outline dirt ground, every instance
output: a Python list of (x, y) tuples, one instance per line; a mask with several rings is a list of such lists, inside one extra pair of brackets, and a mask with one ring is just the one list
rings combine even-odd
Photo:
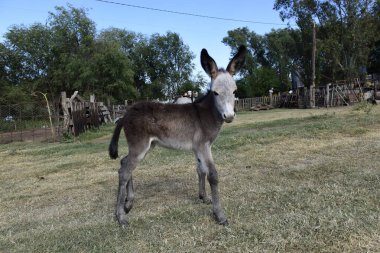
[[(51, 128), (38, 128), (36, 129), (20, 131), (16, 131), (3, 133), (0, 133), (0, 144), (5, 144), (13, 142), (26, 141), (42, 141), (53, 140), (52, 135)], [(62, 134), (62, 129), (55, 128), (57, 129), (55, 129), (56, 139), (61, 138)]]

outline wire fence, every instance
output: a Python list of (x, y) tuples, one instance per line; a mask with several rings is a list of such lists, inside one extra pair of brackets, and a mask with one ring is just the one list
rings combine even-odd
[(50, 123), (50, 119), (46, 104), (40, 103), (24, 103), (22, 104), (0, 105), (0, 144), (10, 143), (16, 141), (50, 141), (59, 140), (62, 136), (62, 128), (60, 122), (59, 112), (52, 106), (50, 108), (52, 111), (51, 116), (52, 124)]
[[(60, 141), (65, 132), (70, 132), (70, 129), (75, 129), (73, 132), (76, 136), (81, 130), (85, 131), (93, 127), (97, 127), (103, 122), (111, 122), (123, 116), (128, 106), (124, 105), (116, 105), (108, 106), (109, 110), (102, 109), (102, 103), (98, 104), (94, 103), (90, 106), (86, 106), (86, 103), (71, 103), (72, 118), (67, 118), (59, 107), (50, 105), (51, 113), (50, 116), (45, 103), (30, 103), (7, 105), (0, 105), (0, 144), (10, 143), (16, 141)], [(308, 108), (310, 100), (308, 90), (304, 90), (293, 93), (285, 93), (278, 95), (240, 99), (236, 100), (235, 107), (236, 111), (249, 110), (258, 110), (276, 108)], [(315, 107), (324, 107), (348, 105), (361, 100), (361, 94), (359, 91), (345, 88), (341, 86), (332, 85), (327, 87), (315, 90)], [(79, 106), (81, 110), (75, 110)]]

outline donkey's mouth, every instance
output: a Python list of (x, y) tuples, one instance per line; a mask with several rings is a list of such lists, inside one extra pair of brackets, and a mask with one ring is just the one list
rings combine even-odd
[(226, 118), (223, 120), (227, 123), (231, 123), (232, 122), (234, 118), (233, 117), (231, 118)]

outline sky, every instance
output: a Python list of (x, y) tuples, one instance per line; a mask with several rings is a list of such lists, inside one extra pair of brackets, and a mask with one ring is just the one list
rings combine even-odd
[(286, 28), (286, 22), (282, 22), (277, 11), (273, 10), (274, 0), (190, 0), (186, 1), (174, 0), (107, 0), (111, 2), (177, 12), (188, 13), (197, 15), (217, 17), (226, 19), (245, 20), (251, 22), (241, 22), (207, 18), (163, 12), (117, 4), (101, 2), (96, 0), (37, 0), (33, 1), (25, 0), (0, 0), (0, 41), (4, 41), (4, 35), (12, 25), (23, 25), (28, 26), (34, 23), (40, 23), (45, 24), (50, 12), (55, 12), (54, 6), (66, 6), (70, 4), (77, 8), (85, 8), (90, 19), (95, 22), (98, 34), (101, 30), (112, 27), (125, 29), (131, 31), (144, 34), (148, 36), (155, 33), (164, 34), (169, 31), (178, 33), (184, 42), (196, 56), (194, 60), (195, 72), (203, 72), (200, 63), (200, 51), (205, 47), (214, 59), (219, 67), (226, 67), (231, 57), (230, 48), (222, 43), (222, 39), (226, 36), (228, 31), (241, 27), (247, 27), (258, 34), (263, 35), (274, 29)]

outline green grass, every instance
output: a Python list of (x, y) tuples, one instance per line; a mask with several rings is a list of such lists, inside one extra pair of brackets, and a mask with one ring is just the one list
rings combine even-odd
[[(210, 205), (200, 203), (197, 198), (197, 180), (193, 155), (187, 152), (154, 148), (134, 172), (136, 194), (135, 205), (129, 215), (130, 227), (121, 229), (113, 217), (117, 190), (119, 160), (115, 161), (108, 158), (107, 150), (113, 126), (102, 126), (99, 131), (87, 133), (77, 138), (68, 139), (63, 143), (43, 143), (31, 142), (0, 145), (0, 252), (251, 252), (378, 252), (380, 243), (380, 107), (359, 106), (342, 108), (306, 110), (276, 110), (240, 113), (233, 123), (224, 125), (221, 133), (213, 147), (213, 155), (219, 173), (221, 201), (231, 225), (225, 227), (217, 225), (213, 219)], [(126, 144), (122, 133), (119, 145), (119, 154), (127, 153)]]

